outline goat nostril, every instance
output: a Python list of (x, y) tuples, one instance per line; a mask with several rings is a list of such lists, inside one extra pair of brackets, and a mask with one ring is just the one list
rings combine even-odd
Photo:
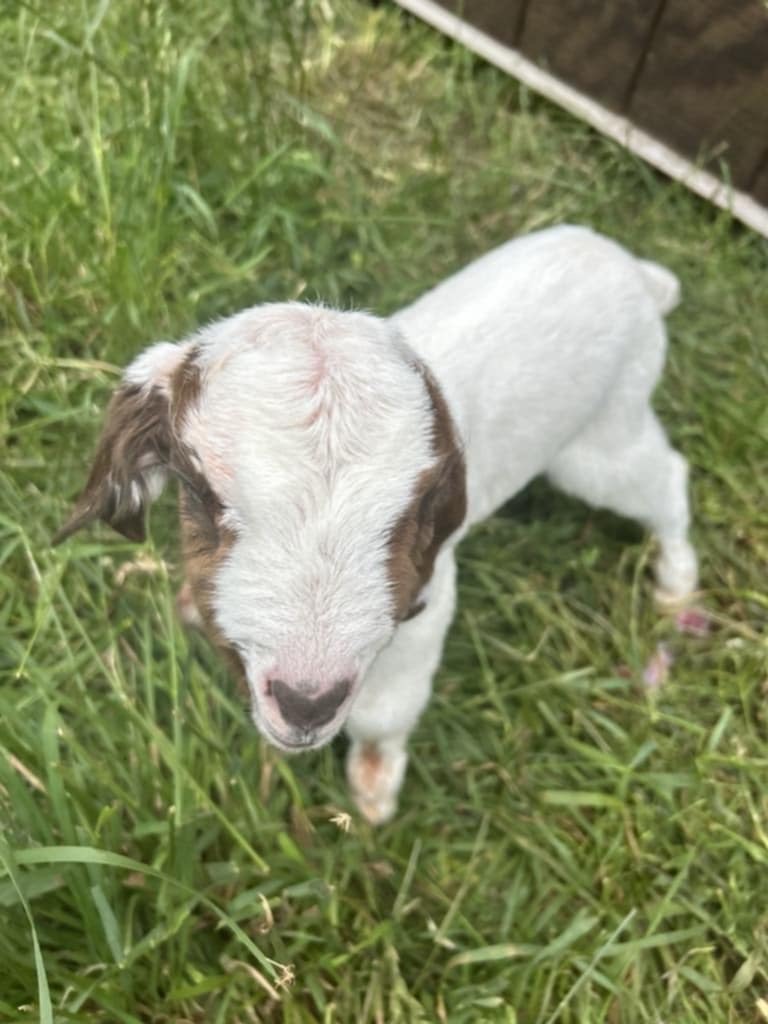
[(276, 700), (282, 717), (290, 724), (303, 729), (317, 728), (331, 721), (350, 691), (350, 681), (342, 680), (317, 698), (306, 697), (282, 681), (277, 679), (269, 681), (268, 686)]

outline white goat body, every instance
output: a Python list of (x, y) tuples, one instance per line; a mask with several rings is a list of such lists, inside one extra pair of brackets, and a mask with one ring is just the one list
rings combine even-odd
[(666, 335), (663, 317), (678, 301), (677, 279), (661, 266), (637, 259), (615, 243), (584, 228), (556, 227), (509, 242), (466, 267), (387, 320), (297, 304), (259, 305), (211, 326), (177, 345), (155, 344), (130, 365), (112, 403), (88, 483), (61, 537), (99, 516), (131, 536), (140, 536), (143, 504), (155, 496), (169, 471), (182, 478), (182, 531), (187, 559), (186, 603), (233, 660), (249, 686), (255, 724), (283, 750), (319, 746), (345, 725), (351, 739), (347, 771), (359, 809), (373, 822), (384, 821), (393, 813), (406, 765), (406, 741), (428, 699), (455, 603), (455, 546), (471, 524), (490, 514), (539, 473), (583, 500), (633, 518), (649, 527), (659, 542), (658, 596), (666, 602), (683, 602), (696, 587), (696, 558), (687, 538), (689, 520), (686, 461), (671, 448), (649, 402), (664, 362)]

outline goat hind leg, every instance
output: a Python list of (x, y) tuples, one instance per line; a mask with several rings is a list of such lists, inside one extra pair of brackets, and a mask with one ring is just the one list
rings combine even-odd
[(659, 554), (655, 567), (657, 586), (655, 593), (657, 604), (665, 610), (686, 603), (696, 589), (698, 574), (696, 554), (688, 538), (690, 518), (687, 481), (689, 468), (682, 455), (670, 446), (665, 433), (654, 413), (648, 407), (636, 428), (629, 431), (624, 420), (606, 417), (590, 427), (560, 452), (548, 469), (548, 475), (555, 485), (597, 507), (604, 507), (638, 521), (650, 528), (658, 542)]

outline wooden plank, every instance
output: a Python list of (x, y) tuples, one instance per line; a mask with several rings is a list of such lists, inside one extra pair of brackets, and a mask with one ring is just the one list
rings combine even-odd
[(642, 67), (648, 43), (652, 36), (664, 0), (530, 0), (518, 48), (535, 62), (616, 112), (624, 112), (636, 77)]
[(435, 0), (438, 4), (477, 28), (503, 43), (515, 47), (528, 0)]
[(448, 6), (433, 0), (394, 0), (401, 6), (524, 83), (527, 87), (552, 101), (644, 159), (660, 171), (683, 183), (693, 191), (720, 207), (728, 210), (745, 224), (768, 238), (768, 205), (761, 205), (745, 191), (734, 189), (726, 185), (715, 175), (692, 164), (690, 160), (632, 123), (627, 117), (616, 113), (560, 78), (556, 77), (512, 47), (503, 44), (452, 13)]
[(726, 162), (734, 186), (748, 189), (764, 155), (768, 136), (768, 7), (760, 0), (667, 0), (628, 111), (631, 120), (685, 154), (716, 171)]
[(768, 210), (768, 158), (765, 158), (758, 169), (750, 187), (750, 192), (760, 204), (761, 202)]

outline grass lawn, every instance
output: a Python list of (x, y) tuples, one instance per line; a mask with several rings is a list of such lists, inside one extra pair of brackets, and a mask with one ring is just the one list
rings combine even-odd
[[(0, 1020), (113, 1024), (300, 1022), (500, 1024), (758, 1024), (768, 1020), (768, 458), (768, 243), (395, 8), (347, 0), (10, 2), (0, 12), (0, 260), (2, 458), (0, 475)], [(396, 821), (376, 832), (352, 816), (343, 776), (343, 745), (286, 760), (261, 745), (239, 695), (205, 642), (176, 625), (173, 600), (180, 576), (172, 493), (154, 508), (152, 541), (139, 550), (103, 528), (52, 550), (48, 542), (80, 484), (117, 369), (150, 340), (178, 337), (199, 323), (257, 301), (300, 297), (389, 312), (456, 267), (511, 235), (563, 220), (588, 223), (679, 273), (684, 302), (672, 316), (669, 368), (656, 405), (689, 461), (709, 635), (682, 637), (651, 608), (647, 541), (634, 526), (535, 485), (470, 537), (462, 549), (460, 607), (431, 704), (412, 742), (413, 759)], [(642, 668), (661, 642), (676, 656), (665, 687), (644, 686)]]

